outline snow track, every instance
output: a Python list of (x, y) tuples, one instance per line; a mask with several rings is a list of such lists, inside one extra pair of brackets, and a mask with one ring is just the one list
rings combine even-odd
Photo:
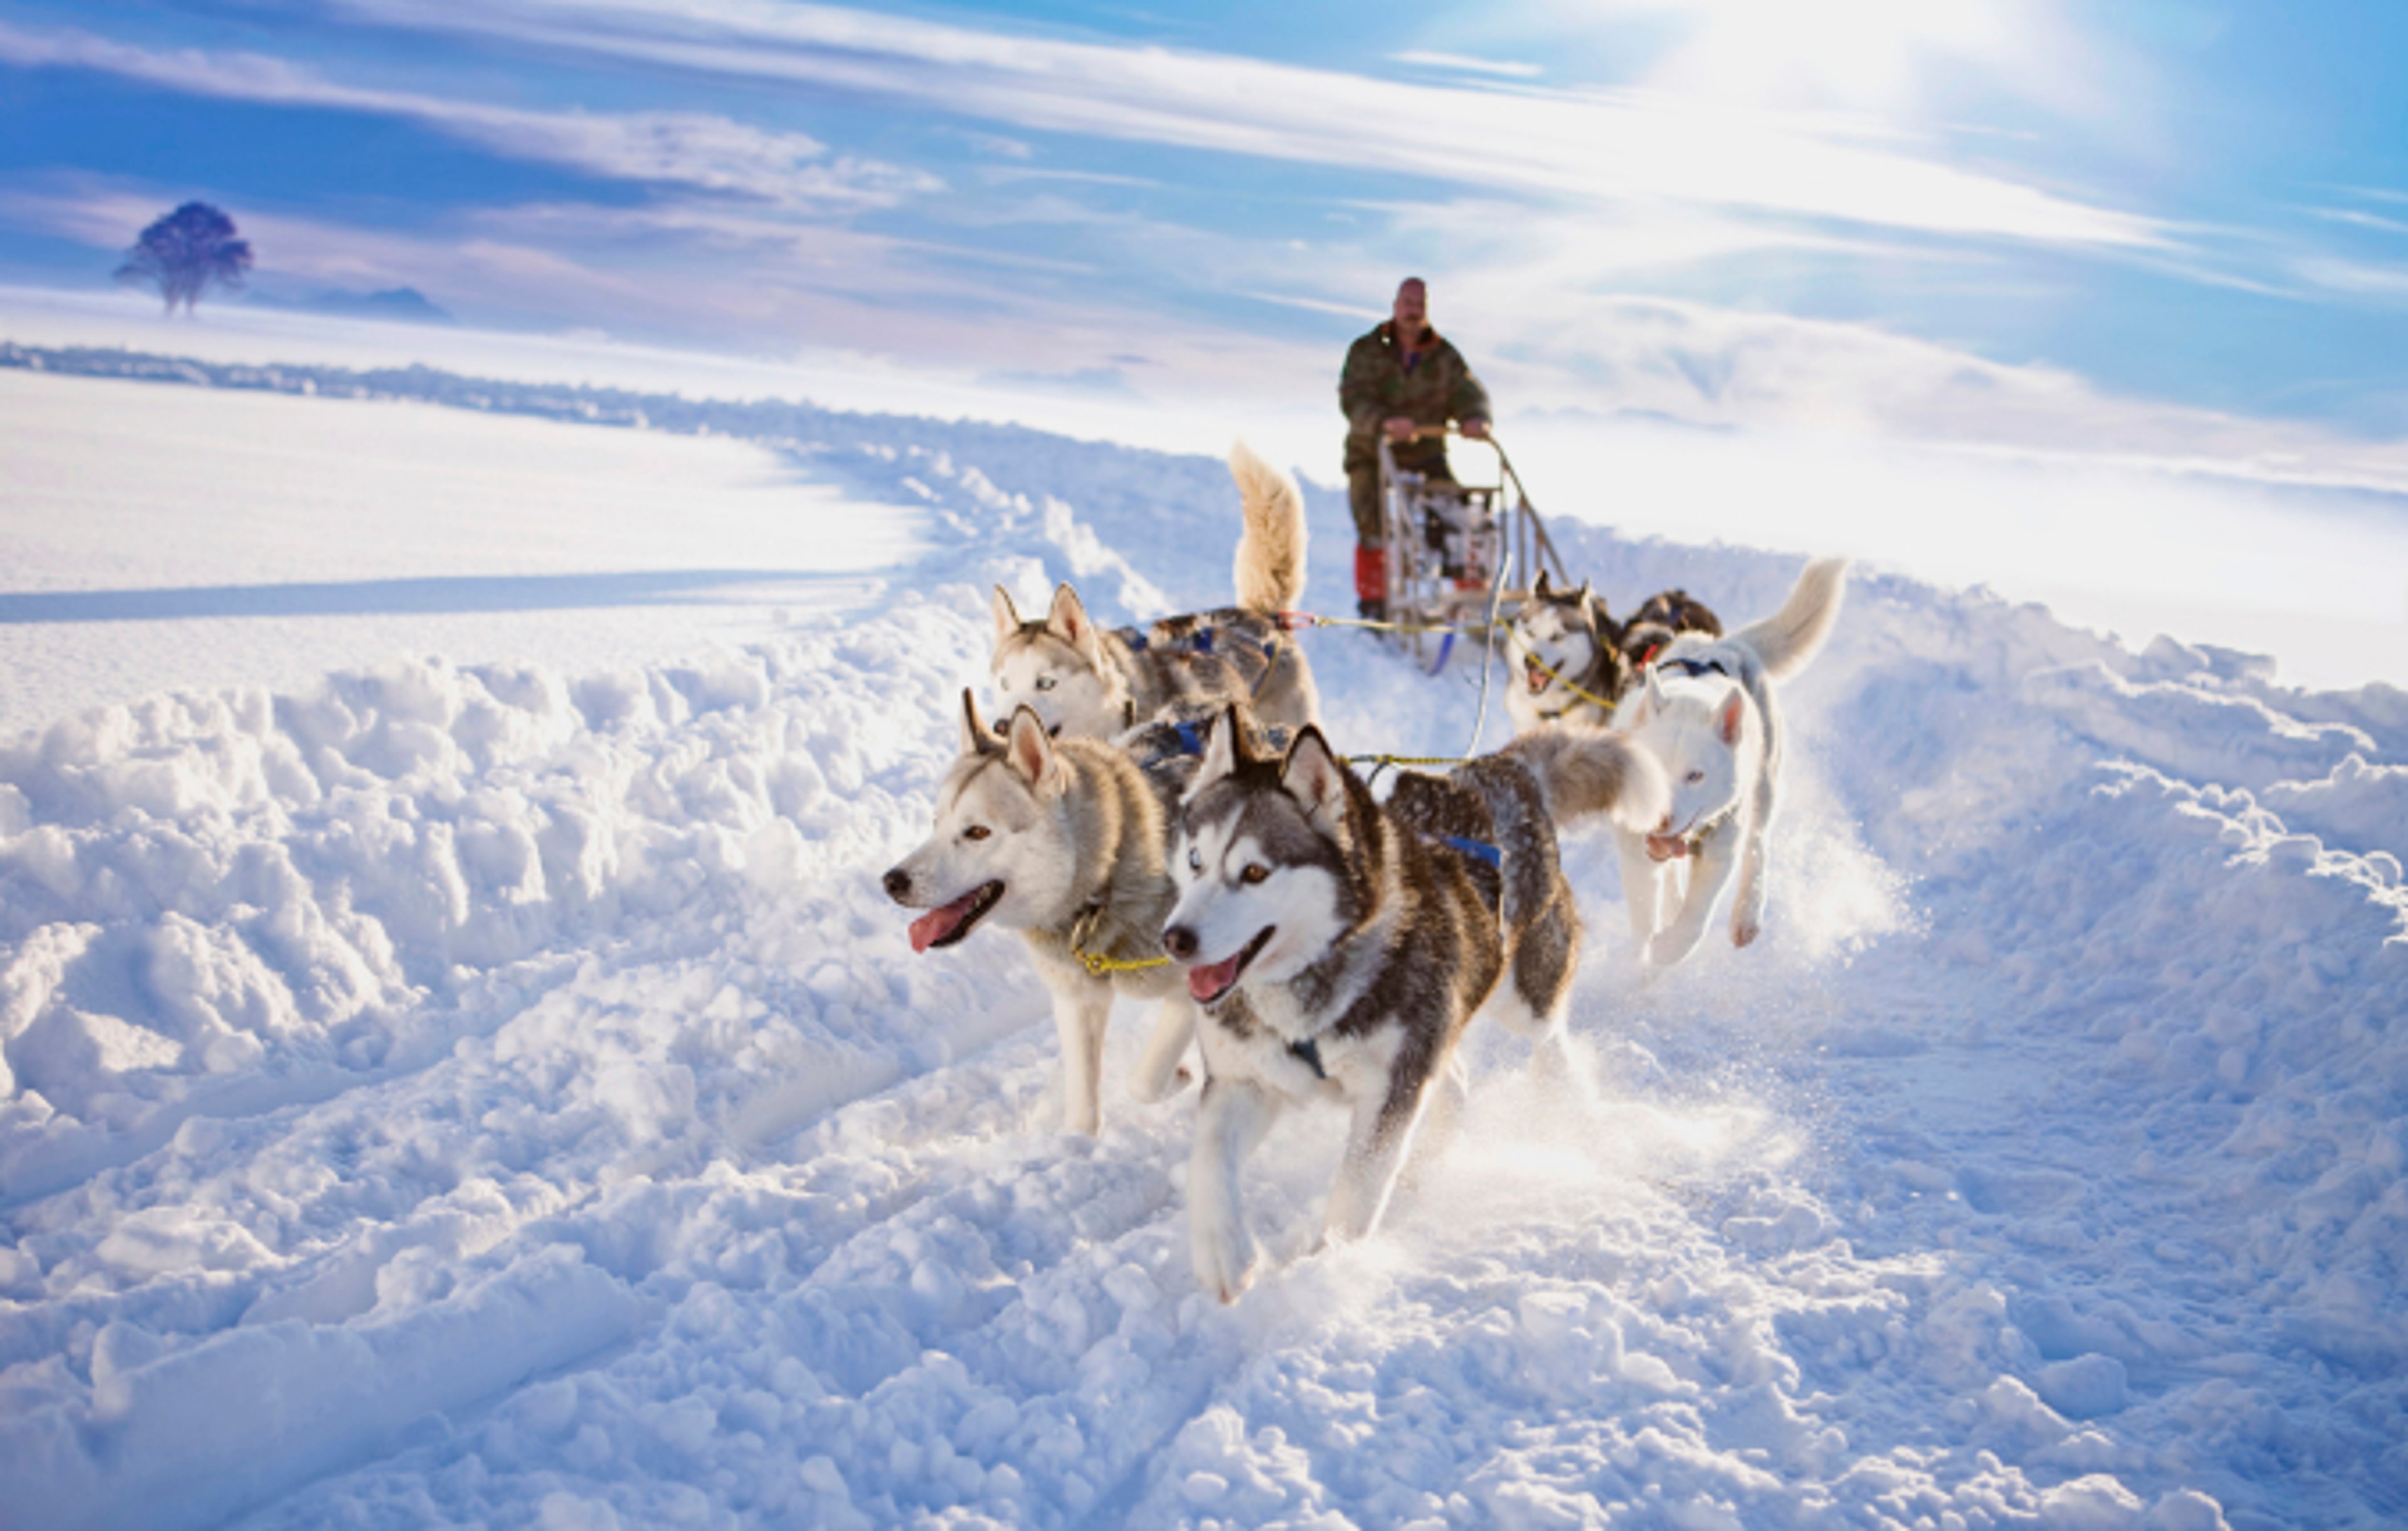
[[(952, 747), (953, 697), (983, 671), (985, 580), (1033, 599), (1062, 576), (1119, 619), (1219, 602), (1237, 517), (1218, 466), (978, 428), (816, 415), (788, 449), (850, 492), (922, 507), (939, 545), (874, 616), (623, 674), (400, 662), (297, 694), (181, 694), (86, 715), (0, 749), (0, 1525), (1652, 1526), (2381, 1526), (2408, 1515), (2408, 943), (2403, 937), (2408, 697), (2288, 692), (2243, 658), (2165, 644), (2133, 656), (2023, 609), (1859, 570), (1833, 645), (1787, 693), (1797, 743), (1766, 941), (1639, 981), (1602, 837), (1567, 842), (1591, 943), (1573, 1013), (1582, 1086), (1534, 1081), (1501, 1032), (1478, 1032), (1469, 1130), (1369, 1244), (1312, 1252), (1339, 1124), (1290, 1120), (1248, 1168), (1248, 1198), (1271, 1266), (1235, 1309), (1203, 1301), (1189, 1273), (1183, 1185), (1194, 1095), (1147, 1109), (1120, 1093), (1140, 1028), (1115, 1029), (1101, 1139), (1059, 1137), (1044, 995), (1008, 937), (914, 958), (875, 877), (919, 833)], [(1426, 680), (1358, 634), (1310, 635), (1333, 735), (1350, 748), (1449, 751), (1471, 734), (1476, 694), (1461, 669)], [(1565, 528), (1567, 554), (1621, 606), (1679, 583), (1740, 622), (1778, 604), (1798, 561)], [(1343, 601), (1343, 506), (1315, 491), (1314, 606)]]

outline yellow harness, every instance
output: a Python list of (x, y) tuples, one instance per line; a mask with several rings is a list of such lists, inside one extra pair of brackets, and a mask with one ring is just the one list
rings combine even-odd
[(1103, 913), (1102, 905), (1092, 906), (1074, 922), (1069, 937), (1071, 955), (1091, 976), (1100, 979), (1121, 972), (1138, 971), (1169, 965), (1170, 959), (1166, 956), (1142, 959), (1120, 959), (1086, 950), (1086, 943), (1092, 937)]

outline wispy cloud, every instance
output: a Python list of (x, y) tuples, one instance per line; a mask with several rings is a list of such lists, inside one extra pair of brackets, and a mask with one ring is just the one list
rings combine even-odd
[(1424, 68), (1517, 79), (1537, 79), (1544, 74), (1539, 65), (1517, 62), (1490, 60), (1450, 52), (1424, 50), (1409, 50), (1388, 54), (1390, 62)]
[(0, 62), (23, 67), (65, 67), (98, 71), (181, 93), (275, 106), (340, 110), (408, 120), (508, 157), (565, 166), (599, 177), (744, 196), (788, 207), (838, 208), (892, 205), (903, 197), (941, 189), (941, 183), (924, 172), (828, 152), (827, 146), (808, 135), (758, 129), (717, 115), (685, 112), (541, 112), (425, 94), (351, 87), (282, 59), (253, 53), (147, 50), (74, 29), (27, 29), (0, 21)]
[(1900, 152), (1832, 139), (1797, 120), (1723, 107), (1697, 110), (1668, 97), (1624, 92), (1498, 91), (1398, 81), (1221, 54), (1020, 36), (837, 7), (752, 0), (492, 0), (472, 7), (424, 0), (337, 0), (347, 12), (391, 24), (509, 40), (532, 48), (744, 78), (795, 81), (913, 101), (1027, 131), (1068, 133), (1561, 195), (1727, 207), (1949, 234), (2098, 247), (2154, 245), (2164, 233), (2148, 219)]

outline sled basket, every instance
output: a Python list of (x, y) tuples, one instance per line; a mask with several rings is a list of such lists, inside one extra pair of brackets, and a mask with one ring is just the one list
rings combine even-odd
[(1391, 441), (1383, 436), (1378, 444), (1382, 508), (1387, 532), (1387, 610), (1390, 621), (1405, 625), (1407, 647), (1419, 655), (1426, 634), (1412, 629), (1483, 624), (1500, 598), (1508, 610), (1527, 597), (1526, 584), (1542, 566), (1560, 581), (1567, 572), (1502, 448), (1493, 437), (1465, 437), (1446, 427), (1424, 427), (1415, 439), (1456, 438), (1491, 451), (1495, 468), (1493, 475), (1456, 479), (1398, 466)]

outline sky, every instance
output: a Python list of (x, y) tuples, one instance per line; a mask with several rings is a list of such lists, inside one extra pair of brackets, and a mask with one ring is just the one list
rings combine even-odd
[(467, 325), (796, 361), (833, 357), (1046, 394), (1066, 405), (1219, 415), (1270, 406), (1315, 427), (1336, 466), (1336, 363), (1408, 271), (1430, 279), (1435, 322), (1462, 345), (1526, 439), (1641, 422), (2213, 479), (2317, 495), (2316, 514), (2402, 522), (2408, 472), (2408, 7), (2350, 1), (2305, 7), (2215, 0), (1506, 0), (1498, 4), (1147, 8), (1091, 3), (851, 7), (758, 0), (30, 0), (0, 2), (0, 282), (98, 287), (144, 222), (189, 196), (224, 206), (258, 250), (257, 298), (413, 288)]

